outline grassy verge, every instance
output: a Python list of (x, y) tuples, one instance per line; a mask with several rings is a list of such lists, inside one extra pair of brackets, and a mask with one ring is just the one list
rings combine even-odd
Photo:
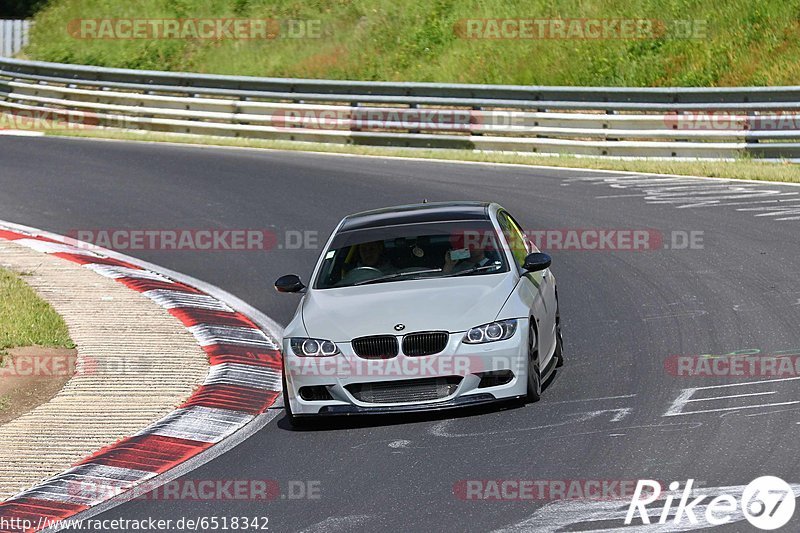
[(48, 303), (43, 300), (16, 274), (0, 267), (0, 352), (18, 346), (40, 346), (70, 348), (74, 347), (63, 320)]
[[(794, 85), (800, 77), (800, 36), (797, 16), (800, 0), (636, 0), (620, 1), (532, 0), (340, 0), (327, 2), (294, 0), (52, 0), (36, 15), (27, 56), (35, 59), (117, 67), (284, 77), (516, 84), (642, 86)], [(280, 25), (269, 33), (278, 38), (199, 38), (195, 36), (119, 38), (116, 33), (103, 33), (100, 28), (80, 34), (81, 20), (204, 19), (210, 18), (269, 19)], [(549, 25), (550, 21), (582, 19), (610, 23), (651, 21), (653, 28), (644, 38), (630, 38), (618, 33), (592, 34), (580, 25), (578, 33), (548, 31), (534, 38), (514, 38), (513, 32), (497, 39), (485, 21), (499, 19), (532, 20)], [(465, 34), (466, 20), (481, 21), (482, 30)]]
[[(14, 357), (7, 352), (13, 348), (32, 346), (54, 348), (73, 348), (74, 344), (70, 338), (66, 325), (63, 320), (48, 303), (43, 300), (16, 274), (8, 270), (0, 268), (0, 368), (12, 362), (8, 359)], [(43, 384), (34, 378), (24, 379), (15, 379), (12, 371), (12, 377), (5, 378), (0, 384), (0, 425), (50, 398), (66, 381), (66, 377), (47, 379)]]
[(134, 132), (108, 129), (104, 130), (65, 131), (49, 130), (47, 135), (111, 139), (135, 141), (168, 142), (201, 145), (229, 146), (266, 149), (354, 154), (390, 157), (408, 157), (457, 161), (487, 162), (604, 170), (629, 171), (656, 174), (670, 174), (756, 180), (776, 181), (800, 183), (800, 165), (788, 163), (761, 162), (756, 160), (744, 159), (727, 162), (717, 161), (624, 160), (590, 157), (525, 155), (457, 150), (440, 150), (375, 147), (316, 143), (303, 143), (286, 141), (146, 132)]

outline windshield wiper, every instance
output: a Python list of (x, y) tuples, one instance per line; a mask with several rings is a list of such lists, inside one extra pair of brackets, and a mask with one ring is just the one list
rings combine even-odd
[(491, 269), (498, 269), (502, 267), (496, 263), (491, 265), (477, 266), (469, 269), (453, 273), (446, 277), (451, 277), (460, 276)]
[(352, 284), (354, 286), (364, 285), (374, 283), (390, 280), (411, 275), (441, 272), (443, 269), (428, 269), (426, 270), (421, 270), (406, 272), (399, 272), (357, 282)]

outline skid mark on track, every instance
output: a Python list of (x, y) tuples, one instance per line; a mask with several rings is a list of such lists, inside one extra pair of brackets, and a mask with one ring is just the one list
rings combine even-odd
[[(578, 424), (578, 425), (597, 420), (612, 423), (620, 422), (632, 415), (633, 409), (630, 405), (636, 394), (627, 394), (593, 398), (574, 399), (549, 402), (545, 404), (549, 409), (542, 414), (550, 414), (555, 420), (537, 424), (533, 426), (517, 427), (492, 431), (485, 431), (461, 433), (452, 428), (459, 424), (459, 419), (447, 419), (437, 422), (427, 431), (433, 437), (450, 439), (477, 438), (494, 437), (502, 434), (504, 439), (513, 438), (514, 434), (528, 434), (533, 431), (563, 427)], [(564, 414), (553, 414), (552, 410), (556, 405), (590, 403), (594, 404), (608, 402), (605, 408), (585, 410)], [(580, 406), (575, 406), (580, 410)]]
[(552, 402), (548, 402), (548, 405), (561, 404), (571, 403), (590, 402), (605, 401), (603, 400), (621, 399), (634, 398), (637, 394), (629, 394), (627, 395), (622, 395), (603, 397), (582, 399), (578, 399), (564, 400)]
[(707, 312), (703, 310), (688, 310), (686, 311), (680, 311), (669, 313), (662, 314), (658, 315), (652, 315), (643, 317), (642, 320), (646, 322), (649, 321), (667, 319), (682, 318), (686, 318), (693, 319), (707, 314)]
[(800, 220), (800, 192), (783, 189), (773, 184), (767, 185), (756, 182), (750, 183), (737, 182), (721, 179), (717, 181), (704, 180), (688, 177), (675, 177), (663, 178), (635, 175), (637, 176), (623, 176), (601, 177), (596, 176), (572, 178), (568, 181), (585, 182), (608, 186), (612, 188), (633, 191), (629, 193), (611, 195), (605, 194), (596, 196), (597, 199), (609, 199), (630, 196), (642, 196), (646, 203), (672, 205), (678, 209), (719, 207), (727, 207), (740, 211), (750, 213), (757, 217), (769, 217), (776, 221), (789, 221)]
[(609, 415), (610, 422), (617, 422), (622, 420), (631, 413), (631, 408), (617, 408), (615, 409), (607, 409), (574, 413), (562, 416), (562, 420), (556, 422), (529, 427), (515, 428), (496, 431), (485, 431), (470, 433), (453, 433), (448, 430), (448, 426), (452, 424), (455, 420), (444, 420), (434, 425), (428, 432), (435, 437), (454, 438), (481, 437), (503, 435), (548, 429), (586, 422), (594, 419), (599, 418), (603, 415)]
[[(613, 438), (620, 435), (629, 435), (638, 431), (644, 431), (648, 435), (674, 433), (684, 434), (689, 431), (702, 427), (704, 423), (697, 421), (678, 422), (672, 423), (640, 424), (627, 426), (619, 426), (615, 425), (584, 431), (578, 431), (568, 426), (576, 420), (568, 420), (563, 424), (549, 424), (520, 430), (519, 435), (504, 435), (501, 440), (494, 437), (499, 432), (488, 432), (465, 434), (457, 434), (449, 431), (448, 427), (452, 421), (448, 420), (437, 423), (428, 431), (435, 439), (426, 441), (419, 441), (402, 449), (424, 450), (428, 449), (439, 448), (443, 445), (437, 438), (448, 438), (447, 448), (454, 449), (462, 448), (475, 450), (475, 438), (485, 437), (489, 441), (485, 447), (493, 449), (519, 446), (521, 442), (527, 445), (539, 442), (565, 439), (571, 441), (579, 437), (602, 436)], [(381, 444), (393, 443), (393, 440), (385, 439), (378, 441), (364, 442), (352, 447), (352, 449), (368, 448), (374, 450)], [(533, 435), (529, 432), (563, 426), (565, 429), (557, 434), (546, 431)], [(611, 417), (611, 421), (620, 421), (627, 416), (627, 409), (620, 409), (617, 417)]]
[(331, 517), (312, 525), (300, 531), (300, 533), (324, 533), (342, 531), (351, 531), (355, 528), (363, 526), (369, 521), (373, 519), (373, 515), (347, 515), (349, 516)]
[(371, 450), (375, 450), (381, 447), (380, 445), (384, 445), (391, 450), (396, 450), (391, 453), (398, 453), (402, 450), (411, 450), (424, 448), (426, 446), (417, 446), (413, 441), (405, 439), (382, 439), (378, 440), (362, 442), (350, 447), (350, 449), (355, 450), (366, 448)]

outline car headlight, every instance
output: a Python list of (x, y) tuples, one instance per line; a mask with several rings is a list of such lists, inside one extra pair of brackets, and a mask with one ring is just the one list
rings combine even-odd
[(290, 338), (290, 345), (293, 353), (298, 356), (303, 357), (324, 357), (333, 356), (341, 353), (335, 343), (329, 340), (318, 339), (297, 337), (299, 338)]
[(478, 344), (505, 340), (511, 338), (515, 333), (517, 326), (517, 319), (510, 319), (477, 326), (469, 330), (464, 337), (463, 342), (469, 344)]

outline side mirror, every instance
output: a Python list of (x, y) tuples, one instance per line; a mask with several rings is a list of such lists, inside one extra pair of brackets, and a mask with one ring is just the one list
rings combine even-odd
[(524, 269), (530, 272), (535, 272), (544, 270), (550, 267), (552, 260), (550, 256), (544, 253), (536, 252), (537, 253), (532, 253), (526, 256), (523, 266)]
[(277, 279), (274, 285), (276, 290), (283, 293), (294, 293), (302, 291), (305, 287), (299, 277), (293, 274), (288, 274)]

